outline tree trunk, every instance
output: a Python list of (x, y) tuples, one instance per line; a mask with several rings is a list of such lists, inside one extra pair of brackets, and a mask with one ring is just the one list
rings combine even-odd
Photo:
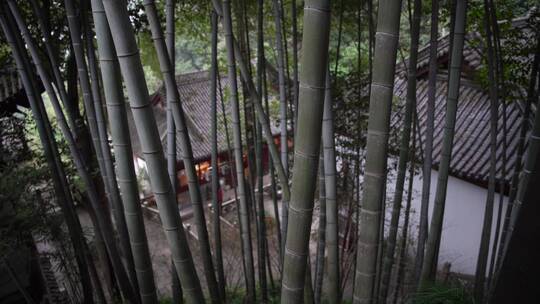
[(432, 0), (431, 9), (431, 21), (430, 44), (428, 87), (428, 91), (426, 129), (426, 138), (423, 161), (422, 174), (423, 178), (422, 187), (419, 232), (418, 236), (414, 272), (414, 281), (418, 281), (423, 263), (425, 245), (428, 233), (428, 214), (431, 183), (432, 158), (434, 131), (435, 103), (437, 84), (437, 58), (438, 46), (439, 0)]
[(169, 58), (154, 0), (144, 0), (143, 3), (152, 33), (152, 37), (157, 54), (167, 93), (172, 95), (170, 99), (172, 108), (173, 115), (176, 127), (180, 136), (179, 140), (181, 148), (180, 151), (188, 181), (190, 197), (194, 218), (193, 222), (199, 239), (200, 254), (202, 259), (205, 276), (212, 303), (220, 303), (219, 290), (214, 271), (213, 262), (204, 212), (204, 209), (192, 150), (187, 123), (187, 119), (191, 119), (183, 111), (180, 98), (175, 79), (173, 66)]
[(327, 265), (327, 300), (334, 303), (339, 303), (340, 299), (340, 278), (339, 241), (337, 192), (336, 177), (337, 179), (336, 167), (334, 121), (332, 106), (331, 81), (328, 69), (325, 79), (325, 98), (323, 116), (322, 136), (324, 165), (324, 180), (326, 208), (326, 227)]
[(233, 36), (230, 4), (228, 0), (223, 1), (223, 22), (226, 40), (227, 52), (228, 73), (232, 111), (233, 135), (236, 178), (238, 189), (238, 195), (240, 203), (240, 228), (244, 258), (246, 287), (247, 292), (246, 296), (246, 300), (249, 304), (255, 301), (255, 282), (250, 228), (246, 192), (246, 182), (244, 177), (244, 173), (240, 119), (240, 114), (238, 98), (238, 89), (236, 77), (236, 71), (235, 56), (241, 54), (233, 46)]
[[(407, 193), (407, 201), (404, 213), (404, 218), (401, 237), (399, 247), (399, 262), (397, 267), (396, 284), (393, 293), (393, 304), (397, 303), (402, 282), (404, 280), (407, 254), (407, 241), (409, 225), (410, 212), (412, 199), (415, 168), (414, 162), (415, 160), (416, 135), (420, 136), (416, 119), (413, 122), (413, 132), (411, 144), (411, 152), (409, 156), (410, 160), (408, 188)], [(417, 111), (415, 103), (415, 112), (412, 116), (416, 116)], [(387, 302), (380, 302), (383, 304)]]
[(123, 94), (122, 81), (110, 30), (101, 0), (92, 0), (91, 4), (96, 34), (104, 93), (107, 107), (111, 133), (117, 166), (118, 181), (122, 195), (124, 212), (137, 274), (139, 294), (143, 303), (157, 303), (157, 297), (152, 266), (140, 203), (138, 185), (132, 157), (133, 153), (130, 138), (125, 99)]
[(212, 33), (211, 50), (211, 89), (210, 98), (212, 103), (211, 120), (212, 121), (211, 132), (212, 153), (211, 157), (212, 175), (211, 179), (212, 183), (212, 200), (214, 211), (213, 223), (214, 229), (215, 255), (215, 261), (219, 285), (220, 298), (224, 301), (226, 296), (225, 289), (226, 284), (223, 263), (220, 220), (222, 199), (218, 201), (218, 192), (220, 191), (219, 176), (218, 152), (217, 129), (217, 82), (218, 64), (217, 59), (218, 25), (217, 14), (213, 11), (211, 18)]
[(319, 189), (319, 221), (317, 245), (315, 278), (314, 283), (314, 300), (315, 304), (321, 304), (321, 298), (323, 282), (325, 259), (326, 231), (326, 205), (325, 182), (324, 176), (325, 172), (324, 167), (324, 150), (321, 145), (321, 152), (319, 158), (319, 181), (318, 185)]
[(174, 262), (175, 261), (171, 260), (171, 281), (172, 297), (173, 303), (178, 304), (183, 304), (183, 292), (179, 278), (179, 277), (176, 271)]
[[(530, 170), (529, 182), (522, 191), (521, 210), (516, 216), (515, 227), (514, 233), (510, 235), (506, 251), (501, 262), (500, 275), (499, 279), (494, 283), (494, 294), (490, 302), (494, 304), (513, 303), (532, 303), (537, 302), (540, 297), (540, 293), (538, 287), (538, 277), (537, 275), (540, 270), (540, 265), (536, 255), (530, 253), (538, 251), (538, 243), (537, 241), (540, 236), (540, 228), (538, 218), (540, 211), (538, 201), (538, 197), (540, 197), (540, 161), (529, 161), (540, 159), (540, 155), (536, 139), (536, 150), (529, 148), (526, 169)], [(540, 115), (536, 114), (536, 122)], [(530, 142), (530, 148), (534, 142)]]
[(121, 258), (112, 235), (106, 232), (113, 231), (110, 219), (104, 212), (99, 205), (99, 200), (95, 185), (90, 175), (84, 166), (79, 152), (76, 147), (75, 142), (67, 124), (56, 95), (53, 89), (48, 75), (41, 62), (35, 45), (29, 34), (28, 29), (24, 23), (18, 9), (13, 1), (9, 1), (8, 3), (17, 23), (19, 29), (30, 51), (40, 77), (55, 111), (58, 123), (67, 142), (78, 172), (86, 187), (90, 198), (90, 201), (98, 219), (98, 228), (96, 232), (101, 234), (105, 242), (106, 248), (123, 295), (125, 299), (137, 303), (138, 299), (133, 291), (121, 261)]
[(381, 277), (381, 286), (379, 294), (379, 303), (386, 303), (394, 260), (399, 221), (403, 196), (407, 167), (407, 163), (409, 159), (409, 151), (411, 135), (411, 127), (413, 120), (413, 110), (416, 104), (418, 47), (419, 43), (421, 15), (422, 5), (421, 0), (414, 0), (414, 11), (410, 25), (411, 35), (411, 39), (410, 54), (408, 62), (407, 89), (406, 101), (404, 113), (403, 128), (401, 138), (399, 159), (398, 164), (395, 190), (394, 194), (390, 225), (386, 248), (384, 254)]
[(395, 66), (398, 42), (401, 1), (379, 1), (378, 19), (375, 49), (374, 65), (378, 67), (373, 73), (371, 84), (368, 129), (367, 134), (366, 162), (363, 197), (358, 233), (357, 257), (353, 303), (371, 303), (376, 296), (373, 292), (375, 285), (375, 280), (381, 220), (381, 209), (384, 204), (384, 194), (387, 165), (387, 147), (391, 106), (393, 91)]
[[(64, 215), (73, 247), (83, 290), (84, 303), (93, 303), (93, 296), (90, 276), (88, 267), (92, 267), (86, 259), (86, 254), (83, 234), (75, 212), (71, 194), (69, 191), (67, 179), (60, 160), (57, 146), (50, 132), (50, 124), (43, 110), (39, 105), (44, 103), (39, 99), (40, 95), (36, 93), (35, 82), (31, 77), (29, 62), (24, 60), (27, 58), (22, 56), (21, 44), (17, 44), (11, 27), (8, 23), (6, 16), (0, 13), (0, 22), (5, 35), (6, 39), (12, 50), (12, 56), (14, 57), (20, 77), (30, 104), (42, 146), (43, 146), (44, 154), (50, 168), (53, 185), (61, 210)], [(100, 291), (100, 285), (94, 287)]]
[[(91, 175), (98, 195), (99, 203), (98, 207), (102, 208), (104, 216), (110, 217), (110, 208), (108, 200), (109, 195), (106, 171), (104, 168), (102, 152), (100, 145), (97, 122), (89, 80), (84, 55), (83, 45), (81, 39), (81, 32), (79, 16), (76, 15), (76, 10), (72, 0), (64, 0), (69, 31), (71, 39), (71, 50), (73, 54), (73, 67), (75, 70), (74, 88), (78, 93), (77, 84), (77, 78), (79, 81), (88, 129), (84, 127), (84, 119), (82, 116), (75, 122), (79, 122), (84, 131), (79, 131), (79, 136), (83, 136), (83, 144), (78, 146), (82, 158), (83, 164)], [(101, 259), (107, 282), (107, 287), (114, 293), (115, 288), (113, 270), (110, 269), (109, 262), (105, 259), (106, 253), (98, 246), (98, 251), (101, 251)], [(77, 98), (71, 106), (75, 115), (79, 115), (79, 103)], [(92, 152), (92, 150), (95, 154), (98, 166), (96, 168)], [(98, 243), (102, 238), (98, 237), (97, 239)], [(99, 225), (94, 223), (96, 228)], [(97, 214), (97, 210), (93, 211)]]
[[(538, 161), (538, 155), (540, 148), (540, 115), (535, 113), (535, 119), (531, 130), (529, 134), (527, 151), (518, 187), (516, 197), (513, 203), (514, 204), (508, 228), (507, 240), (506, 241), (503, 248), (503, 262), (506, 258), (506, 252), (508, 249), (509, 243), (512, 237), (512, 232), (517, 224), (517, 220), (521, 212), (521, 207), (528, 188), (535, 184), (531, 182), (531, 177), (534, 172), (535, 165)], [(538, 93), (533, 89), (530, 93), (534, 96)], [(540, 79), (540, 73), (536, 76)], [(533, 100), (537, 98), (533, 96)]]
[(298, 41), (297, 36), (298, 38), (297, 21), (297, 5), (296, 0), (291, 1), (292, 37), (292, 42), (293, 64), (293, 100), (291, 101), (294, 105), (294, 118), (293, 116), (294, 125), (297, 125), (298, 99), (299, 90), (298, 73)]
[[(256, 149), (255, 153), (256, 161), (256, 183), (257, 187), (256, 198), (256, 202), (259, 214), (258, 217), (259, 228), (258, 245), (258, 255), (259, 281), (261, 292), (261, 297), (262, 303), (268, 303), (268, 292), (266, 270), (266, 255), (267, 239), (265, 217), (263, 185), (263, 154), (262, 129), (260, 123), (256, 123)], [(257, 11), (257, 88), (258, 92), (263, 93), (263, 88), (265, 59), (264, 50), (264, 0), (258, 0)], [(262, 104), (263, 95), (259, 93), (259, 102)]]
[(296, 224), (287, 229), (286, 243), (284, 253), (283, 274), (281, 294), (281, 303), (297, 303), (302, 301), (306, 274), (310, 228), (312, 219), (314, 193), (316, 182), (318, 159), (321, 140), (321, 134), (324, 105), (324, 88), (328, 59), (328, 50), (330, 23), (330, 2), (323, 0), (314, 0), (305, 2), (304, 17), (303, 50), (310, 50), (304, 52), (301, 58), (300, 89), (298, 112), (298, 122), (296, 131), (295, 154), (294, 158), (295, 170), (292, 180), (292, 193), (289, 216), (289, 222)]
[[(50, 62), (50, 66), (53, 73), (54, 78), (56, 87), (63, 105), (67, 109), (69, 105), (68, 97), (60, 71), (59, 67), (60, 65), (57, 60), (57, 50), (52, 46), (51, 39), (50, 30), (46, 24), (42, 9), (38, 4), (36, 0), (30, 0), (33, 12), (38, 22), (41, 34), (42, 34), (43, 43), (45, 46), (48, 58)], [(76, 126), (75, 119), (70, 111), (66, 111), (68, 121), (70, 128), (76, 137), (77, 128)]]
[[(281, 163), (279, 153), (276, 147), (270, 127), (269, 120), (260, 101), (259, 94), (256, 89), (252, 79), (251, 79), (246, 59), (243, 58), (238, 44), (232, 35), (232, 28), (230, 37), (232, 41), (230, 45), (233, 50), (234, 48), (234, 58), (237, 62), (240, 69), (240, 74), (248, 89), (250, 101), (254, 104), (256, 116), (262, 128), (263, 134), (265, 136), (265, 140), (270, 153), (273, 165), (277, 171), (277, 175), (280, 181), (282, 189), (282, 204), (286, 206), (290, 199), (290, 193), (287, 175)], [(214, 7), (215, 11), (219, 14), (223, 12), (220, 2), (217, 0), (213, 0)], [(222, 23), (225, 23), (225, 18), (222, 18)]]
[[(287, 106), (285, 77), (284, 48), (283, 44), (282, 21), (280, 14), (280, 7), (279, 0), (272, 0), (275, 30), (276, 34), (275, 41), (278, 55), (277, 60), (278, 80), (279, 84), (280, 118), (280, 148), (281, 162), (287, 176), (289, 175), (288, 160), (288, 147), (287, 124)], [(282, 201), (281, 235), (287, 235), (288, 215), (288, 202)]]
[(441, 151), (441, 158), (439, 166), (439, 173), (436, 193), (435, 196), (433, 214), (430, 226), (429, 234), (426, 245), (426, 250), (420, 278), (420, 289), (422, 289), (424, 283), (433, 278), (432, 276), (436, 270), (436, 262), (440, 244), (446, 197), (447, 187), (453, 142), (458, 100), (460, 85), (462, 56), (463, 50), (467, 0), (457, 0), (455, 23), (453, 34), (453, 38), (451, 60), (449, 76), (449, 84), (443, 141)]
[(186, 297), (189, 303), (202, 303), (204, 299), (199, 279), (197, 275), (181, 219), (166, 168), (166, 162), (152, 109), (135, 38), (126, 7), (122, 2), (107, 0), (103, 2), (111, 32), (115, 33), (113, 40), (126, 86), (136, 128), (138, 132), (146, 162), (150, 179), (156, 199), (162, 222), (171, 250), (174, 263), (185, 292)]
[[(537, 36), (536, 52), (531, 70), (531, 75), (529, 81), (529, 86), (527, 90), (527, 101), (525, 113), (523, 116), (523, 124), (520, 131), (520, 140), (518, 148), (524, 149), (517, 153), (516, 165), (513, 178), (517, 184), (512, 191), (511, 189), (506, 212), (506, 216), (501, 237), (501, 246), (499, 249), (498, 263), (502, 263), (510, 239), (517, 214), (515, 208), (519, 209), (521, 200), (520, 195), (523, 195), (523, 188), (527, 174), (527, 169), (526, 165), (529, 160), (530, 155), (524, 152), (528, 152), (532, 144), (528, 143), (527, 149), (525, 149), (526, 139), (528, 131), (529, 121), (530, 107), (537, 98), (538, 94), (536, 87), (537, 77), (540, 77), (540, 30)], [(534, 127), (539, 119), (539, 115), (535, 115), (534, 125), (529, 135), (531, 139), (535, 136), (540, 136), (540, 131), (535, 131)], [(525, 162), (521, 169), (523, 155), (526, 155)], [(537, 132), (536, 134), (531, 132)]]
[(481, 238), (475, 274), (474, 295), (476, 302), (483, 303), (487, 263), (489, 254), (489, 246), (491, 238), (491, 233), (495, 195), (497, 163), (497, 149), (498, 121), (499, 117), (498, 108), (498, 85), (496, 72), (495, 59), (493, 47), (492, 32), (489, 12), (490, 8), (487, 0), (484, 0), (484, 22), (487, 56), (489, 86), (490, 108), (490, 163), (488, 187)]
[(135, 290), (139, 290), (132, 251), (130, 245), (128, 232), (123, 205), (121, 199), (108, 140), (107, 128), (103, 106), (102, 96), (100, 88), (99, 69), (95, 54), (93, 34), (88, 21), (86, 1), (82, 1), (82, 16), (86, 47), (91, 83), (91, 87), (99, 135), (100, 147), (103, 158), (103, 166), (106, 173), (106, 177), (105, 181), (108, 185), (109, 193), (109, 200), (114, 218), (114, 223), (119, 235), (119, 242), (125, 261), (126, 268), (132, 285)]

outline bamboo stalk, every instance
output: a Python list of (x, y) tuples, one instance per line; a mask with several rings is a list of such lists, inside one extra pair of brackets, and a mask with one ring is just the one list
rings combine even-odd
[(106, 173), (106, 182), (108, 183), (109, 195), (109, 199), (115, 222), (114, 223), (119, 235), (119, 242), (124, 258), (129, 277), (134, 289), (139, 290), (133, 255), (131, 249), (126, 221), (122, 202), (119, 190), (110, 148), (108, 141), (108, 137), (105, 114), (103, 110), (103, 105), (102, 96), (100, 88), (99, 69), (95, 55), (95, 51), (93, 38), (93, 34), (89, 25), (86, 10), (86, 6), (83, 1), (82, 15), (83, 27), (85, 34), (85, 43), (91, 82), (91, 87), (98, 129), (99, 140), (103, 158), (103, 166)]
[[(50, 64), (51, 70), (52, 70), (57, 90), (59, 92), (60, 98), (65, 108), (69, 107), (68, 103), (68, 99), (67, 92), (65, 88), (59, 68), (60, 64), (59, 64), (55, 55), (57, 54), (57, 50), (55, 50), (51, 42), (51, 38), (50, 31), (46, 25), (45, 18), (42, 9), (35, 0), (30, 0), (33, 12), (37, 19), (42, 37), (43, 43), (45, 47)], [(76, 137), (76, 127), (75, 118), (71, 115), (70, 111), (66, 111), (68, 121), (70, 128)]]
[[(393, 303), (396, 304), (398, 303), (400, 289), (405, 276), (405, 269), (407, 262), (406, 260), (407, 256), (407, 241), (409, 225), (410, 213), (412, 199), (415, 168), (415, 161), (416, 135), (420, 136), (418, 129), (418, 125), (416, 120), (413, 120), (413, 131), (411, 145), (411, 152), (409, 156), (410, 160), (409, 175), (406, 206), (404, 212), (404, 218), (399, 248), (399, 260), (397, 272), (396, 284), (393, 293)], [(415, 112), (412, 116), (417, 116), (416, 103), (415, 106)]]
[(218, 192), (220, 191), (219, 176), (218, 152), (217, 119), (217, 82), (218, 64), (217, 59), (218, 27), (217, 13), (213, 12), (211, 18), (212, 33), (211, 50), (211, 90), (210, 97), (212, 105), (211, 110), (211, 120), (212, 124), (211, 129), (211, 133), (212, 153), (211, 157), (212, 175), (212, 199), (214, 211), (213, 223), (214, 227), (215, 257), (215, 261), (219, 285), (220, 297), (224, 302), (226, 295), (225, 288), (226, 284), (223, 263), (222, 245), (221, 236), (221, 222), (220, 218), (221, 214), (221, 204), (223, 199), (218, 200)]
[[(270, 127), (269, 120), (262, 105), (259, 101), (258, 93), (252, 79), (251, 79), (246, 59), (241, 56), (240, 48), (236, 40), (231, 36), (232, 41), (231, 46), (235, 54), (234, 58), (238, 64), (242, 78), (247, 86), (250, 100), (255, 105), (255, 112), (258, 120), (261, 125), (264, 137), (271, 156), (272, 162), (279, 178), (282, 189), (282, 204), (287, 205), (290, 199), (290, 192), (287, 175), (281, 163), (279, 153), (276, 147)], [(223, 12), (220, 2), (217, 0), (212, 0), (216, 12)], [(222, 23), (224, 23), (225, 18), (221, 18)]]
[(362, 207), (360, 213), (360, 220), (358, 228), (358, 238), (357, 255), (353, 303), (371, 303), (376, 296), (373, 292), (376, 284), (375, 280), (377, 265), (377, 255), (380, 240), (381, 212), (384, 204), (387, 158), (387, 147), (391, 106), (393, 91), (395, 66), (398, 41), (401, 1), (380, 1), (379, 4), (374, 63), (373, 65), (379, 67), (373, 71), (371, 82), (368, 128), (367, 134), (366, 161)]
[(170, 100), (171, 108), (177, 130), (178, 130), (181, 156), (188, 181), (188, 186), (194, 219), (193, 223), (197, 232), (201, 256), (206, 280), (212, 303), (220, 303), (219, 291), (214, 269), (204, 211), (202, 199), (190, 140), (189, 135), (189, 131), (186, 120), (190, 118), (183, 111), (179, 94), (176, 83), (173, 66), (169, 58), (155, 3), (153, 0), (144, 0), (143, 4), (150, 26), (152, 34), (152, 38), (157, 53), (162, 74), (166, 87), (167, 94), (171, 96)]
[(70, 131), (59, 103), (56, 95), (53, 89), (48, 75), (41, 62), (35, 45), (29, 34), (28, 30), (14, 2), (10, 0), (8, 3), (27, 46), (29, 49), (36, 68), (52, 104), (57, 117), (57, 121), (66, 140), (75, 163), (77, 170), (87, 189), (92, 206), (96, 214), (98, 226), (96, 233), (100, 233), (105, 242), (106, 248), (123, 295), (125, 299), (137, 303), (138, 300), (133, 291), (121, 261), (119, 253), (112, 235), (105, 231), (112, 231), (112, 224), (102, 208), (99, 205), (99, 200), (93, 180), (84, 165), (81, 158), (80, 153), (76, 148), (75, 141)]
[(337, 197), (337, 186), (336, 181), (337, 175), (336, 168), (336, 164), (334, 128), (334, 120), (331, 101), (331, 81), (328, 69), (325, 84), (325, 102), (323, 116), (322, 143), (323, 141), (324, 175), (325, 198), (326, 208), (326, 243), (328, 254), (327, 263), (327, 297), (328, 301), (338, 303), (340, 300), (340, 272), (338, 214)]
[(499, 104), (498, 97), (498, 83), (494, 51), (492, 31), (489, 12), (490, 8), (487, 0), (484, 0), (484, 23), (487, 54), (489, 86), (490, 108), (490, 164), (487, 195), (479, 250), (478, 255), (475, 275), (474, 294), (475, 300), (479, 303), (483, 302), (486, 273), (489, 251), (489, 246), (491, 238), (491, 233), (495, 195), (497, 163), (497, 148), (498, 123), (499, 115), (498, 110)]
[(103, 2), (110, 29), (114, 32), (113, 39), (122, 74), (126, 85), (136, 128), (140, 139), (151, 183), (160, 213), (160, 218), (170, 246), (173, 260), (178, 274), (183, 286), (184, 293), (189, 303), (202, 303), (204, 299), (199, 279), (197, 275), (178, 208), (167, 172), (165, 159), (150, 101), (143, 70), (139, 55), (137, 46), (126, 7), (121, 1), (104, 0)]
[(111, 133), (117, 166), (118, 181), (122, 195), (124, 212), (136, 270), (140, 296), (143, 303), (157, 303), (156, 289), (154, 281), (153, 272), (139, 196), (139, 191), (132, 157), (133, 153), (131, 144), (125, 100), (123, 93), (122, 82), (118, 62), (106, 16), (101, 0), (92, 0), (91, 3), (98, 48), (101, 71)]
[(384, 303), (387, 299), (392, 270), (394, 263), (394, 257), (402, 202), (407, 168), (407, 163), (409, 159), (411, 132), (411, 128), (413, 121), (413, 109), (416, 103), (417, 85), (417, 72), (418, 50), (420, 34), (420, 28), (422, 4), (420, 0), (414, 0), (414, 11), (410, 25), (411, 31), (411, 39), (410, 54), (408, 63), (407, 90), (402, 131), (398, 164), (398, 169), (394, 194), (389, 233), (388, 234), (386, 250), (384, 253), (381, 278), (381, 286), (379, 294), (379, 302)]
[(228, 74), (232, 107), (232, 117), (233, 131), (234, 151), (236, 175), (236, 179), (238, 187), (238, 196), (240, 203), (240, 208), (239, 208), (242, 244), (244, 259), (244, 266), (247, 292), (246, 300), (249, 304), (255, 300), (255, 283), (251, 239), (248, 217), (248, 210), (246, 194), (246, 184), (243, 170), (242, 141), (240, 129), (240, 117), (238, 99), (238, 88), (236, 78), (236, 71), (235, 56), (241, 53), (233, 47), (232, 25), (230, 5), (229, 0), (223, 0), (223, 22), (225, 34), (227, 50)]
[[(25, 91), (31, 107), (34, 120), (35, 120), (45, 157), (51, 170), (51, 176), (60, 207), (64, 215), (73, 247), (83, 289), (84, 303), (93, 303), (93, 298), (90, 275), (88, 269), (93, 267), (92, 262), (85, 259), (86, 252), (84, 240), (81, 228), (72, 206), (74, 206), (71, 194), (69, 190), (65, 172), (61, 164), (56, 143), (53, 139), (50, 124), (42, 106), (40, 107), (43, 103), (40, 99), (40, 95), (35, 93), (35, 80), (31, 78), (29, 62), (22, 56), (21, 45), (17, 43), (5, 17), (0, 10), (0, 22), (8, 43), (12, 50), (12, 55), (15, 60), (18, 72), (23, 83)], [(100, 285), (96, 285), (95, 287), (99, 295), (101, 290)]]
[(422, 174), (423, 178), (421, 200), (420, 220), (417, 244), (415, 263), (414, 269), (415, 281), (419, 279), (424, 257), (424, 250), (428, 232), (428, 213), (431, 184), (431, 180), (433, 141), (435, 109), (435, 102), (437, 86), (436, 79), (438, 59), (438, 34), (439, 12), (439, 0), (432, 0), (431, 7), (432, 15), (431, 15), (430, 38), (428, 90), (426, 129), (426, 139), (423, 160)]
[(314, 195), (321, 138), (323, 117), (325, 78), (327, 69), (330, 20), (330, 2), (323, 0), (305, 1), (304, 17), (303, 52), (301, 57), (300, 88), (294, 159), (295, 169), (292, 178), (291, 202), (289, 208), (289, 222), (296, 224), (287, 229), (284, 254), (283, 273), (281, 292), (281, 303), (297, 303), (302, 301), (309, 254), (308, 246)]
[(326, 205), (325, 182), (324, 157), (324, 148), (322, 145), (319, 160), (319, 181), (318, 185), (319, 189), (319, 223), (317, 244), (316, 263), (314, 286), (314, 300), (315, 304), (321, 303), (321, 297), (323, 284), (325, 252), (326, 240), (325, 236), (326, 234)]
[[(260, 123), (256, 122), (256, 149), (255, 153), (256, 161), (256, 186), (257, 184), (256, 201), (258, 212), (259, 233), (258, 240), (258, 259), (259, 283), (261, 291), (261, 297), (262, 303), (268, 303), (268, 293), (266, 269), (266, 258), (270, 259), (270, 255), (266, 256), (267, 250), (267, 241), (264, 204), (263, 181), (263, 154), (262, 129)], [(264, 74), (263, 76), (265, 63), (264, 60), (264, 4), (264, 0), (258, 0), (257, 11), (257, 91), (262, 92), (263, 88)], [(262, 95), (258, 96), (262, 99)]]
[(449, 169), (451, 158), (457, 109), (457, 103), (459, 95), (461, 68), (465, 26), (467, 0), (457, 0), (455, 23), (453, 34), (452, 52), (450, 65), (449, 80), (445, 125), (440, 163), (439, 164), (439, 173), (435, 197), (433, 213), (426, 245), (426, 250), (419, 282), (419, 289), (421, 290), (424, 284), (431, 278), (436, 269), (436, 262), (440, 244), (447, 188)]

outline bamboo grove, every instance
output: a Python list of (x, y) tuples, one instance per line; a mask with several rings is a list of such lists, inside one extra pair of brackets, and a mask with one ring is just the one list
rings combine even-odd
[[(537, 249), (539, 210), (540, 160), (540, 11), (533, 1), (439, 0), (303, 0), (4, 0), (0, 2), (0, 119), (25, 116), (22, 161), (10, 161), (9, 129), (0, 130), (0, 171), (22, 185), (15, 189), (2, 179), (0, 198), (0, 234), (0, 301), (4, 300), (3, 284), (10, 284), (22, 303), (54, 303), (49, 285), (29, 279), (16, 269), (19, 249), (28, 247), (37, 256), (52, 247), (53, 280), (65, 285), (62, 292), (69, 303), (344, 303), (367, 304), (408, 303), (535, 303), (539, 302)], [(15, 213), (21, 207), (37, 210), (51, 203), (53, 207), (41, 216), (59, 214), (48, 224), (24, 222), (31, 212)], [(47, 169), (39, 182), (15, 176), (15, 171), (39, 165)]]

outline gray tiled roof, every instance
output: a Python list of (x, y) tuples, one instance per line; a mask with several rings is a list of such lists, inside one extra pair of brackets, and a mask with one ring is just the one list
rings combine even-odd
[[(182, 103), (192, 145), (193, 155), (195, 159), (202, 159), (208, 157), (211, 153), (211, 143), (210, 138), (211, 127), (210, 114), (211, 110), (210, 97), (210, 79), (207, 71), (184, 74), (176, 76), (177, 85)], [(162, 86), (150, 97), (152, 102), (154, 115), (163, 147), (164, 152), (167, 148), (167, 142), (166, 135), (167, 129), (165, 88)], [(135, 155), (142, 157), (142, 151), (133, 121), (133, 117), (130, 110), (127, 110), (133, 149)], [(221, 152), (226, 150), (226, 140), (224, 132), (218, 132), (218, 145)], [(219, 107), (221, 103), (221, 99), (218, 93), (218, 118), (222, 115)], [(177, 155), (181, 155), (179, 139), (177, 135)], [(228, 85), (228, 81), (226, 77), (222, 77), (221, 82), (222, 86)]]
[[(211, 111), (210, 94), (210, 79), (208, 70), (178, 75), (176, 77), (177, 86), (186, 118), (194, 156), (195, 160), (209, 158), (211, 154), (211, 124), (210, 115)], [(162, 85), (151, 97), (154, 114), (163, 146), (165, 152), (167, 148), (166, 137), (167, 126), (166, 125), (166, 101), (165, 90)], [(217, 95), (218, 109), (218, 148), (220, 153), (227, 151), (227, 143), (222, 121), (221, 99), (219, 91)], [(140, 143), (136, 134), (130, 111), (128, 111), (128, 117), (134, 153), (142, 158)], [(228, 77), (221, 76), (221, 85), (224, 90), (229, 84)], [(177, 136), (177, 155), (181, 155), (180, 152), (179, 138)], [(231, 126), (230, 117), (228, 117), (229, 129), (231, 133)], [(229, 108), (226, 101), (226, 111), (228, 116)], [(273, 132), (277, 129), (273, 127)]]
[[(464, 81), (460, 87), (459, 99), (451, 164), (450, 169), (451, 174), (457, 177), (482, 184), (488, 181), (489, 173), (490, 102), (488, 94), (481, 88)], [(507, 124), (507, 134), (506, 138), (508, 146), (506, 153), (507, 159), (505, 180), (509, 181), (513, 172), (520, 126), (522, 121), (521, 112), (516, 103), (509, 103), (506, 108)], [(437, 85), (435, 108), (435, 123), (433, 157), (433, 163), (436, 168), (439, 164), (444, 130), (446, 108), (447, 80), (439, 79)], [(428, 80), (419, 78), (417, 85), (417, 109), (419, 120), (419, 131), (422, 139), (417, 139), (417, 147), (425, 143), (427, 112), (427, 99)], [(395, 143), (399, 136), (403, 117), (404, 105), (400, 104), (395, 108), (391, 121), (392, 136)], [(499, 132), (497, 140), (498, 144), (497, 157), (497, 178), (502, 178), (502, 157), (504, 152), (502, 148), (503, 132)], [(406, 79), (398, 78), (395, 83), (394, 93), (404, 101), (406, 95)], [(500, 117), (498, 123), (500, 129), (502, 125), (502, 104), (499, 108)], [(422, 152), (418, 150), (418, 158), (423, 158)]]
[[(474, 33), (469, 33), (465, 42), (463, 53), (464, 57), (463, 70), (459, 96), (450, 172), (453, 176), (486, 186), (489, 177), (490, 129), (490, 101), (487, 89), (481, 87), (473, 82), (470, 77), (482, 64), (482, 52), (470, 42), (474, 37)], [(503, 144), (504, 134), (502, 130), (503, 108), (500, 103), (499, 108), (497, 147), (497, 179), (503, 179), (508, 183), (513, 173), (516, 159), (516, 153), (522, 119), (524, 96), (517, 101), (507, 103), (506, 109), (507, 125), (506, 175), (502, 176), (503, 157), (504, 153)], [(433, 157), (433, 163), (435, 167), (439, 165), (445, 119), (447, 91), (448, 87), (446, 66), (449, 50), (449, 36), (439, 38), (438, 49), (439, 73), (437, 77), (437, 84), (435, 108), (435, 123)], [(420, 138), (417, 138), (416, 147), (424, 146), (426, 131), (427, 92), (428, 88), (427, 71), (429, 60), (429, 44), (419, 51), (416, 98)], [(394, 107), (391, 119), (391, 130), (390, 141), (394, 151), (398, 146), (403, 120), (407, 83), (404, 66), (400, 65), (396, 74), (394, 89), (394, 94), (398, 99), (397, 106)], [(514, 20), (512, 25), (521, 29), (527, 27), (526, 17)], [(417, 159), (423, 159), (423, 150), (417, 149)], [(518, 95), (525, 96), (521, 87), (516, 89), (521, 91)], [(537, 105), (532, 105), (533, 113)], [(529, 61), (532, 57), (523, 59)]]

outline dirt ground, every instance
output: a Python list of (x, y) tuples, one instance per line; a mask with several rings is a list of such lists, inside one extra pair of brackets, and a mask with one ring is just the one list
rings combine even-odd
[[(233, 189), (223, 192), (224, 205), (221, 223), (222, 246), (227, 289), (233, 291), (244, 288), (244, 283), (241, 246), (237, 211)], [(157, 213), (147, 208), (143, 208), (146, 232), (153, 266), (154, 276), (159, 298), (171, 298), (171, 253)], [(273, 200), (266, 190), (264, 194), (265, 216), (265, 222), (267, 226), (267, 239), (269, 248), (272, 273), (274, 281), (278, 279), (279, 251), (276, 231), (277, 227), (274, 215)], [(203, 289), (206, 286), (202, 264), (197, 243), (197, 235), (192, 228), (191, 208), (186, 194), (180, 195), (181, 213), (188, 237), (190, 247)], [(214, 251), (213, 227), (212, 223), (213, 211), (209, 206), (211, 200), (204, 203), (206, 220), (212, 249)], [(89, 215), (84, 209), (79, 209), (79, 217), (89, 239), (93, 240), (93, 230)], [(252, 225), (252, 245), (255, 270), (258, 269), (256, 230), (254, 219), (251, 219)]]

